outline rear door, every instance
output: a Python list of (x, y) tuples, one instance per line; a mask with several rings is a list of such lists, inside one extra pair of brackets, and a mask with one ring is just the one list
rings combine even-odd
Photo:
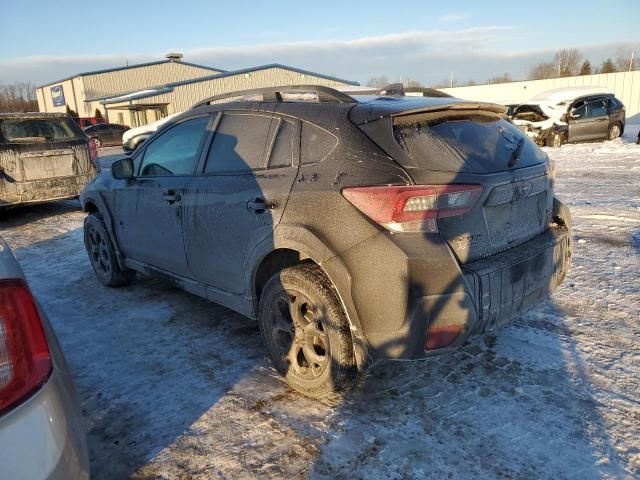
[(119, 187), (115, 189), (116, 205), (116, 216), (115, 227), (119, 243), (127, 258), (139, 261), (181, 276), (191, 276), (187, 264), (182, 233), (183, 223), (183, 198), (186, 186), (192, 178), (201, 156), (209, 131), (210, 115), (201, 115), (183, 120), (165, 131), (148, 144), (134, 159), (135, 178), (129, 182), (122, 181)]
[(587, 117), (589, 120), (587, 124), (587, 139), (592, 140), (599, 140), (607, 138), (609, 126), (609, 111), (608, 100), (604, 98), (597, 98), (587, 102)]
[(226, 112), (219, 115), (217, 127), (203, 169), (203, 174), (194, 180), (187, 193), (185, 209), (185, 240), (190, 267), (195, 279), (211, 286), (233, 293), (243, 293), (245, 289), (245, 259), (257, 243), (272, 235), (273, 229), (280, 220), (297, 173), (300, 131), (299, 122), (259, 112)]

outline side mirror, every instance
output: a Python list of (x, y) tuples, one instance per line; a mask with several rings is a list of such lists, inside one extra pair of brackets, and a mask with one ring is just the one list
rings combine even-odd
[(573, 112), (572, 111), (569, 115), (570, 118), (572, 119), (576, 119), (581, 118), (581, 115), (577, 113)]
[(133, 162), (131, 158), (124, 158), (114, 162), (111, 167), (112, 176), (116, 179), (129, 180), (133, 178)]

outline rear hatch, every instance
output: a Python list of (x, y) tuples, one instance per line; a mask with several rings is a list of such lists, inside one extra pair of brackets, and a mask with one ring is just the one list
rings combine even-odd
[(553, 203), (552, 181), (550, 177), (547, 156), (516, 127), (503, 117), (503, 108), (497, 105), (457, 102), (446, 105), (394, 113), (390, 117), (360, 125), (363, 130), (409, 172), (416, 184), (427, 185), (458, 184), (474, 184), (482, 186), (482, 194), (472, 209), (463, 215), (437, 219), (439, 232), (447, 241), (462, 264), (495, 254), (527, 241), (546, 230), (550, 221)]
[(0, 117), (0, 164), (5, 182), (18, 183), (77, 176), (92, 173), (94, 168), (91, 161), (87, 138), (76, 123), (68, 116), (58, 116), (16, 115), (12, 116)]

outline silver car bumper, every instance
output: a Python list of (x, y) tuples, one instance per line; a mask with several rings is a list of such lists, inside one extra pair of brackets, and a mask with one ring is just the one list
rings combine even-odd
[(79, 415), (80, 410), (76, 402), (74, 389), (69, 375), (55, 368), (47, 383), (35, 394), (19, 407), (0, 417), (0, 477), (14, 480), (65, 479), (69, 480), (89, 478), (89, 468), (88, 453), (83, 422)]

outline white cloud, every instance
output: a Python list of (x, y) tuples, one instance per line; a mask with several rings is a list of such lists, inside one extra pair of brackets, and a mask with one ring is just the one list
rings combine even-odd
[(455, 14), (451, 13), (453, 14), (442, 15), (444, 16), (439, 17), (439, 21), (442, 22), (454, 22), (463, 20), (469, 18), (469, 14)]
[[(451, 71), (458, 81), (474, 80), (481, 82), (493, 76), (508, 72), (515, 78), (523, 78), (531, 64), (541, 60), (551, 60), (554, 50), (505, 50), (518, 30), (509, 26), (491, 26), (453, 31), (407, 32), (348, 40), (328, 40), (317, 42), (267, 43), (250, 46), (177, 49), (185, 54), (184, 60), (229, 70), (271, 63), (281, 63), (365, 83), (371, 76), (386, 75), (389, 79), (410, 78), (429, 84), (448, 78)], [(52, 81), (84, 71), (121, 66), (128, 60), (129, 64), (163, 59), (164, 51), (144, 54), (89, 56), (42, 56), (0, 61), (0, 82), (9, 83), (28, 79), (38, 84)], [(619, 44), (606, 44), (583, 46), (567, 44), (556, 48), (579, 47), (595, 66), (608, 56), (614, 55)], [(636, 42), (636, 51), (640, 50), (640, 43)]]

